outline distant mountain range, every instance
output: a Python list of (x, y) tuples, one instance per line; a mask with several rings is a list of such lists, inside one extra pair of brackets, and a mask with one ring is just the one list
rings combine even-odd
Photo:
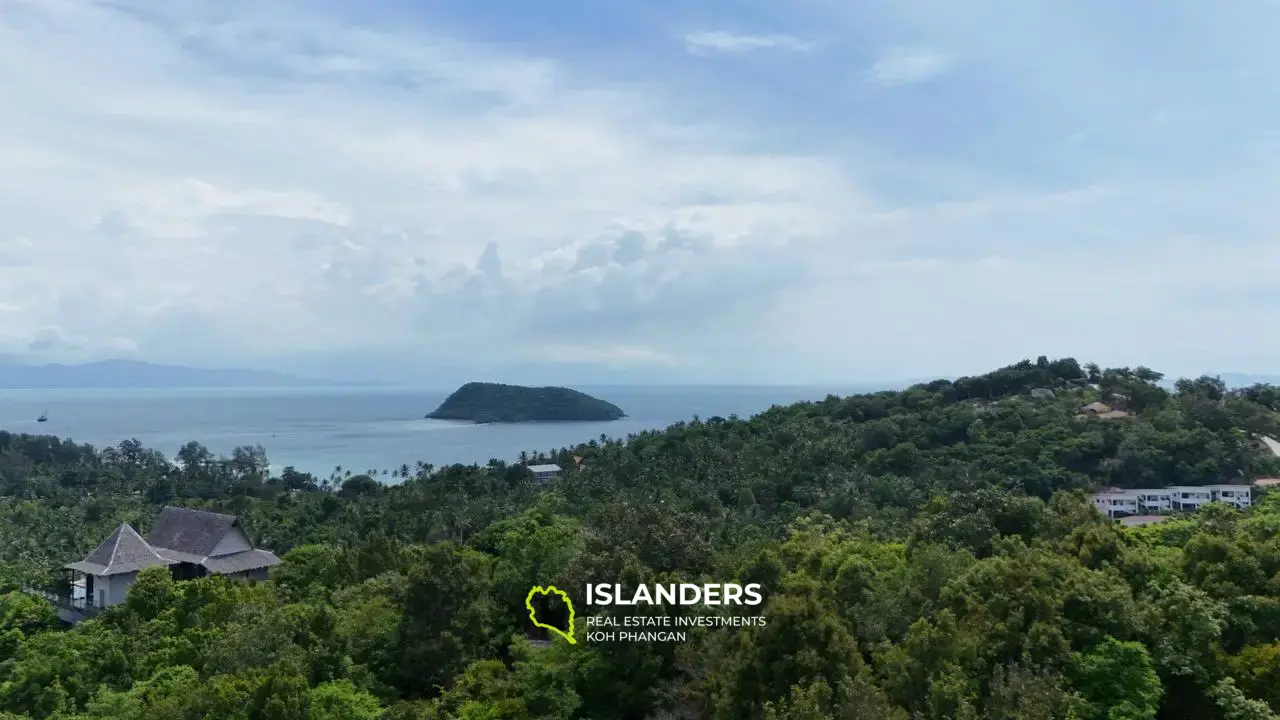
[(373, 386), (379, 383), (361, 382), (346, 382), (324, 379), (305, 378), (278, 372), (237, 369), (206, 369), (124, 360), (107, 360), (80, 364), (59, 364), (31, 365), (0, 362), (0, 389), (118, 389), (141, 388), (295, 387)]
[[(388, 382), (351, 381), (299, 376), (281, 372), (241, 369), (209, 369), (126, 360), (108, 360), (78, 364), (57, 364), (33, 365), (7, 361), (0, 357), (0, 389), (119, 389), (142, 388), (216, 388), (375, 387), (396, 384)], [(523, 378), (530, 386), (563, 384), (570, 379), (575, 387), (642, 385), (684, 385), (677, 375), (593, 371), (587, 367), (539, 366), (502, 367), (505, 372), (487, 372), (488, 375)], [(850, 383), (841, 394), (903, 389), (918, 383), (930, 382), (938, 378), (918, 378), (894, 381)], [(474, 380), (476, 368), (448, 368), (432, 366), (430, 384), (441, 388), (456, 378), (461, 382)], [(1244, 387), (1257, 383), (1280, 384), (1280, 375), (1266, 374), (1222, 373), (1218, 376), (1230, 387)], [(420, 385), (424, 383), (397, 377), (403, 384)], [(1166, 382), (1171, 388), (1174, 378), (1166, 378)]]

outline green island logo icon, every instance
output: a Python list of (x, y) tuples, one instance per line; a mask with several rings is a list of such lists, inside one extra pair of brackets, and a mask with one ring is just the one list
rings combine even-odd
[[(572, 602), (567, 594), (553, 586), (536, 586), (531, 589), (526, 598), (525, 605), (529, 612), (529, 616), (534, 626), (552, 631), (564, 638), (571, 644), (577, 644), (573, 636), (574, 630), (575, 613)], [(532, 604), (535, 594), (547, 595), (553, 593), (558, 595), (567, 606), (569, 615), (567, 633), (552, 625), (542, 623), (537, 620), (535, 610)]]

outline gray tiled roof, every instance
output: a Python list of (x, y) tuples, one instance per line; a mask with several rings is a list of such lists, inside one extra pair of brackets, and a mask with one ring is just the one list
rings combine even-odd
[(205, 556), (196, 555), (173, 550), (166, 548), (156, 548), (157, 553), (166, 558), (176, 562), (182, 562), (199, 565), (203, 562)]
[(211, 574), (227, 574), (272, 567), (283, 562), (269, 550), (252, 549), (210, 557), (211, 553), (228, 532), (238, 525), (238, 519), (234, 516), (183, 508), (165, 507), (157, 518), (145, 540), (129, 525), (123, 524), (104, 542), (80, 562), (69, 564), (66, 568), (102, 577), (135, 571), (150, 566), (186, 563), (203, 566)]
[(70, 569), (101, 577), (133, 572), (147, 567), (172, 565), (174, 561), (160, 556), (128, 523), (122, 523), (110, 537), (96, 548), (84, 560), (65, 566)]
[(210, 572), (216, 574), (227, 574), (272, 567), (282, 564), (281, 560), (272, 552), (259, 549), (253, 549), (246, 551), (204, 559), (203, 565)]
[(225, 535), (237, 522), (237, 517), (186, 508), (164, 507), (151, 528), (146, 539), (152, 546), (202, 558), (207, 557)]
[(541, 464), (539, 465), (532, 465), (528, 466), (529, 470), (536, 473), (539, 472), (560, 472), (562, 469), (557, 464)]

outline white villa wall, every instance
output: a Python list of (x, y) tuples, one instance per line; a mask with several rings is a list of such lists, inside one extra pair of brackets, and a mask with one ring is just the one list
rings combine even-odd
[(1111, 517), (1121, 514), (1137, 514), (1139, 507), (1139, 503), (1137, 493), (1132, 492), (1099, 493), (1094, 495), (1094, 504), (1101, 511)]
[(214, 557), (253, 549), (247, 538), (241, 529), (233, 526), (224, 536), (210, 553), (210, 557)]
[(137, 572), (131, 572), (104, 577), (100, 576), (93, 576), (93, 597), (89, 599), (93, 606), (105, 608), (123, 603), (130, 588), (136, 580)]
[(109, 596), (110, 584), (109, 578), (100, 576), (92, 576), (92, 588), (91, 592), (86, 584), (86, 602), (95, 607), (105, 607)]
[[(107, 608), (124, 603), (130, 589), (137, 579), (137, 572), (129, 572), (105, 577), (95, 576), (93, 580), (94, 590), (92, 601), (93, 606)], [(228, 579), (243, 580), (264, 581), (268, 579), (268, 568), (260, 568), (241, 572), (227, 574)]]
[(1143, 489), (1137, 491), (1140, 508), (1145, 511), (1158, 512), (1172, 509), (1172, 494), (1167, 490), (1155, 490)]
[(107, 578), (109, 590), (108, 589), (107, 607), (109, 607), (123, 603), (125, 601), (129, 588), (133, 585), (137, 577), (137, 572), (130, 572), (117, 575)]
[(1168, 488), (1172, 493), (1172, 500), (1175, 509), (1189, 510), (1198, 508), (1213, 501), (1213, 493), (1209, 486), (1173, 486)]
[(1214, 500), (1235, 506), (1242, 509), (1252, 506), (1252, 490), (1249, 486), (1233, 485), (1216, 485), (1209, 486)]

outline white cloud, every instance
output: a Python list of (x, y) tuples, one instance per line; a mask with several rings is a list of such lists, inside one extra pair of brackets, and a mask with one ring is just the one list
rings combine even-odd
[(536, 349), (536, 358), (558, 363), (579, 363), (612, 365), (677, 366), (682, 365), (682, 360), (678, 357), (646, 347), (628, 346), (588, 347), (556, 345), (550, 345)]
[[(647, 311), (670, 317), (669, 301), (641, 283), (665, 283), (705, 304), (682, 312), (694, 321), (732, 311), (732, 293), (710, 294), (720, 262), (802, 233), (830, 232), (847, 200), (858, 195), (834, 166), (822, 160), (735, 151), (691, 125), (672, 133), (656, 96), (605, 86), (580, 86), (570, 70), (552, 59), (405, 30), (392, 32), (347, 27), (314, 12), (290, 13), (284, 5), (231, 14), (212, 2), (127, 13), (118, 2), (13, 3), (0, 13), (0, 80), (9, 90), (0, 114), (0, 156), (17, 159), (16, 171), (0, 176), (1, 233), (18, 239), (0, 242), (0, 302), (23, 310), (0, 350), (71, 359), (135, 345), (147, 357), (229, 363), (239, 358), (363, 347), (464, 356), (506, 332), (556, 334), (546, 346), (582, 348), (577, 356), (666, 362), (663, 350), (641, 351), (643, 339), (601, 341), (602, 328), (652, 326)], [(637, 266), (576, 270), (554, 261), (576, 247), (611, 242), (616, 227), (655, 228), (710, 238), (690, 255), (672, 244)], [(469, 268), (491, 240), (498, 239), (505, 277), (479, 278)], [(539, 314), (519, 313), (525, 325), (507, 322), (513, 294)], [(698, 192), (719, 198), (710, 206), (688, 200)], [(599, 326), (573, 337), (584, 322)]]
[[(700, 380), (808, 382), (979, 370), (1026, 355), (1062, 353), (1176, 371), (1263, 371), (1280, 366), (1280, 340), (1257, 329), (1280, 313), (1277, 211), (1267, 192), (1280, 178), (1272, 102), (1220, 77), (1243, 77), (1280, 64), (1269, 43), (1235, 43), (1241, 32), (1207, 16), (1197, 20), (1219, 43), (1182, 69), (1133, 62), (1135, 37), (1101, 34), (1082, 9), (1060, 10), (1055, 22), (1017, 8), (1005, 24), (931, 0), (846, 6), (788, 20), (802, 37), (850, 37), (888, 48), (863, 78), (870, 85), (920, 84), (918, 92), (859, 95), (833, 92), (864, 59), (861, 46), (823, 42), (821, 54), (799, 37), (700, 33), (686, 39), (700, 52), (790, 51), (794, 61), (743, 74), (736, 63), (710, 63), (670, 44), (669, 23), (637, 51), (646, 61), (644, 83), (588, 48), (501, 43), (441, 34), (441, 24), (404, 16), (391, 28), (349, 26), (302, 2), (143, 4), (141, 0), (9, 0), (0, 11), (0, 355), (60, 361), (125, 354), (153, 360), (367, 374), (368, 367), (420, 378), (439, 365), (564, 363), (575, 378), (590, 366), (653, 368)], [(966, 69), (940, 84), (924, 81), (952, 70), (951, 55), (912, 44), (948, 49)], [(1048, 38), (1027, 31), (1042, 26), (1063, 28)]]
[(764, 50), (775, 50), (795, 52), (808, 52), (815, 48), (813, 43), (790, 35), (780, 34), (753, 35), (749, 34), (740, 34), (724, 31), (704, 31), (686, 34), (684, 38), (686, 49), (693, 54), (724, 53), (743, 53)]
[(866, 78), (868, 82), (885, 87), (894, 87), (918, 84), (931, 80), (949, 72), (953, 66), (953, 60), (949, 56), (934, 50), (919, 48), (909, 48), (890, 51), (881, 56), (867, 71)]

